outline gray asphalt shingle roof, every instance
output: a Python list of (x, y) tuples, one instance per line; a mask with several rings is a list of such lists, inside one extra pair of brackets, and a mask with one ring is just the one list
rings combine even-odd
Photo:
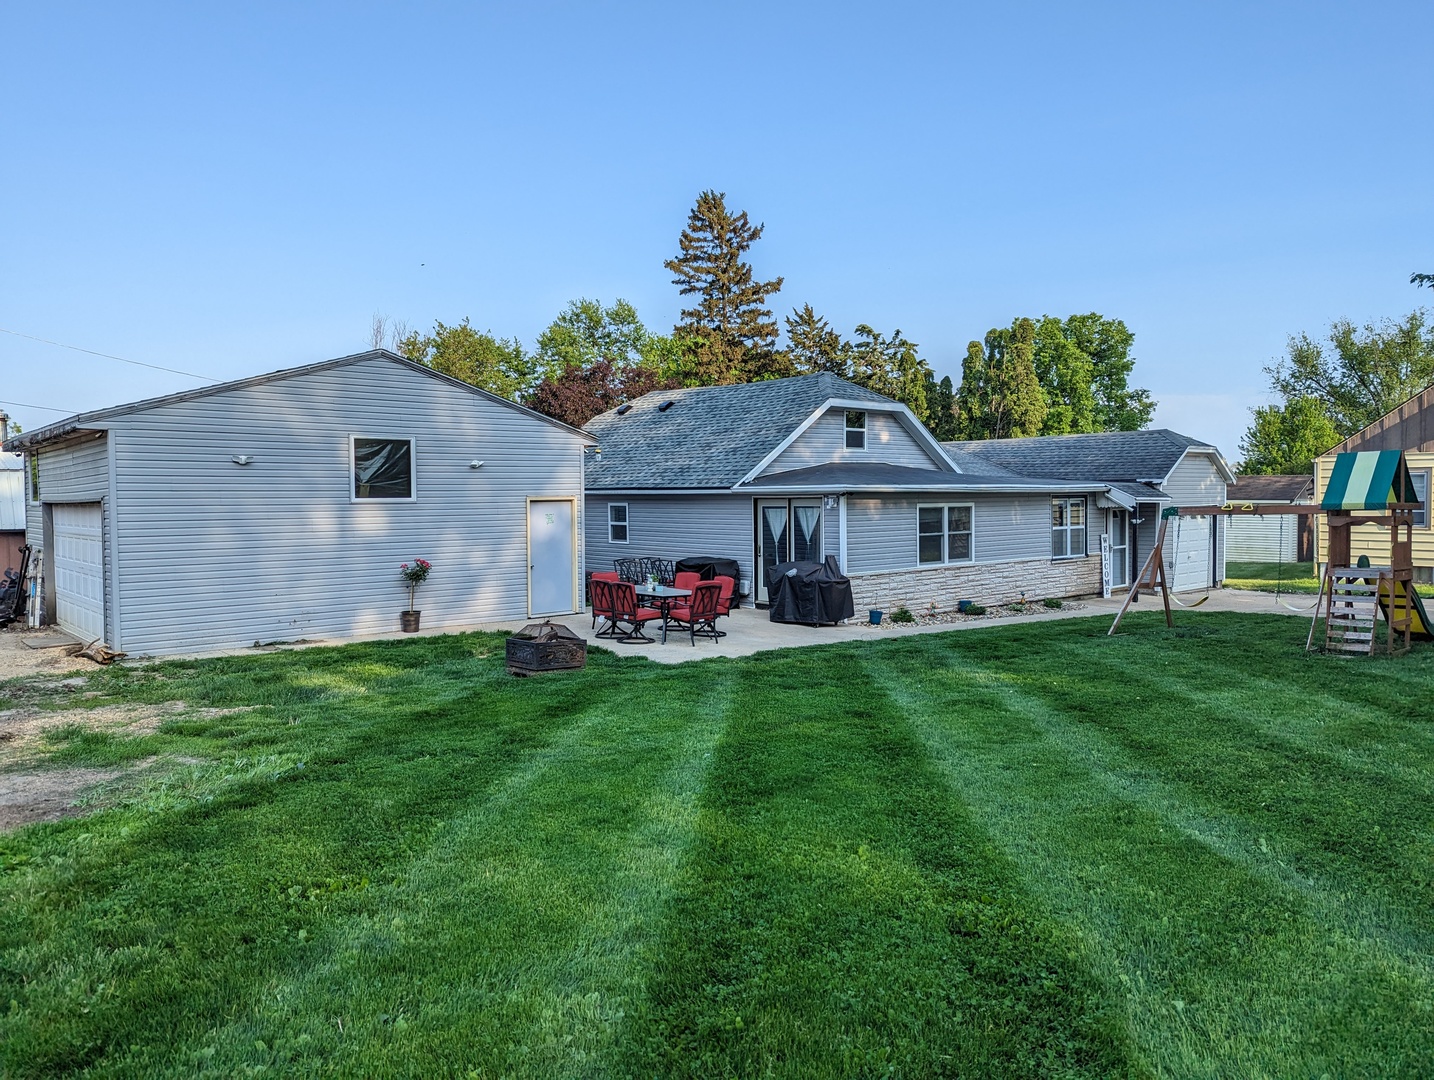
[[(590, 490), (648, 488), (731, 488), (829, 398), (854, 399), (891, 404), (891, 399), (826, 373), (749, 384), (656, 391), (630, 402), (631, 408), (621, 416), (615, 409), (593, 418), (584, 428), (598, 440), (602, 453), (589, 456), (585, 484)], [(658, 411), (667, 400), (674, 403), (668, 410)]]
[(1312, 475), (1297, 474), (1293, 475), (1240, 475), (1235, 484), (1228, 485), (1227, 498), (1233, 502), (1238, 500), (1291, 502), (1302, 499), (1311, 499), (1314, 493), (1314, 481)]
[(981, 441), (946, 442), (941, 445), (950, 453), (973, 455), (981, 461), (1026, 476), (1039, 476), (1108, 482), (1161, 480), (1173, 469), (1188, 448), (1209, 447), (1207, 443), (1164, 428), (1138, 431), (1110, 432)]
[(950, 473), (946, 471), (876, 462), (830, 462), (814, 466), (760, 476), (743, 487), (770, 489), (821, 488), (827, 491), (887, 490), (942, 491), (967, 492), (1013, 490), (1100, 490), (1104, 484), (1023, 477), (1003, 471), (997, 474)]

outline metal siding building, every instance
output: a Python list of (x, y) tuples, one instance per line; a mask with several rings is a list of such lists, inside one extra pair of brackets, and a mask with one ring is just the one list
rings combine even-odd
[[(80, 543), (91, 508), (102, 532), (104, 636), (111, 647), (138, 654), (180, 653), (307, 637), (348, 637), (394, 630), (408, 596), (398, 566), (421, 556), (435, 566), (415, 598), (427, 627), (454, 627), (530, 615), (529, 502), (572, 506), (570, 612), (581, 610), (582, 516), (583, 433), (385, 352), (375, 352), (83, 416), (11, 441), (38, 455), (41, 513), (31, 513), (32, 539), (45, 548), (46, 613), (57, 619), (65, 596), (65, 559), (83, 579), (85, 554)], [(352, 442), (352, 438), (410, 440), (412, 498), (355, 498)]]

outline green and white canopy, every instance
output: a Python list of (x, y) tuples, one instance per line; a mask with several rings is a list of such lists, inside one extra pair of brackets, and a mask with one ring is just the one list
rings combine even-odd
[(1325, 511), (1386, 510), (1392, 504), (1418, 502), (1414, 486), (1401, 450), (1339, 453), (1337, 457), (1320, 505)]

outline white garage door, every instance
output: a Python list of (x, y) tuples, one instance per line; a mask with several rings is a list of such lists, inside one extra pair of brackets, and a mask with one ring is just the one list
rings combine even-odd
[(54, 504), (52, 510), (56, 607), (58, 620), (62, 629), (87, 642), (104, 637), (104, 594), (102, 517), (100, 503)]
[(1170, 533), (1175, 534), (1178, 521), (1178, 546), (1174, 547), (1174, 559), (1173, 586), (1176, 591), (1206, 589), (1211, 583), (1211, 517), (1200, 517), (1178, 518), (1171, 524)]

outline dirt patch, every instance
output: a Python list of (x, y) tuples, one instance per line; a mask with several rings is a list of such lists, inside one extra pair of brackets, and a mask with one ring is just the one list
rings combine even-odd
[(47, 732), (67, 727), (79, 727), (87, 730), (102, 731), (122, 737), (137, 737), (153, 733), (168, 719), (181, 713), (206, 719), (241, 714), (264, 706), (190, 709), (184, 701), (177, 700), (158, 704), (111, 705), (55, 710), (18, 708), (0, 712), (0, 768), (34, 750)]
[(78, 670), (99, 670), (94, 661), (67, 655), (63, 647), (32, 649), (23, 643), (27, 640), (54, 636), (53, 629), (32, 630), (13, 626), (0, 631), (0, 681), (30, 675), (52, 675)]
[(7, 832), (34, 823), (58, 820), (84, 812), (78, 801), (81, 796), (100, 785), (117, 779), (132, 769), (70, 768), (29, 772), (0, 773), (0, 832)]

